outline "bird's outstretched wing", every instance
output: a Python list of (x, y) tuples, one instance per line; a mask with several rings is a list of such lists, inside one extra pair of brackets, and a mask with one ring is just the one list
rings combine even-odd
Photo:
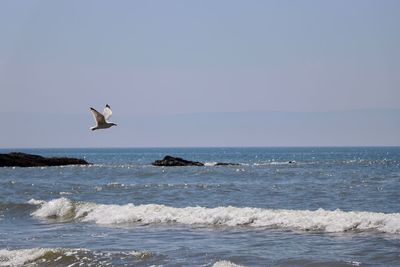
[(93, 114), (94, 117), (96, 122), (98, 125), (101, 124), (105, 124), (105, 117), (100, 113), (98, 111), (91, 107), (90, 109)]
[(109, 105), (107, 104), (105, 108), (103, 113), (105, 120), (107, 120), (111, 117), (112, 113), (112, 111)]

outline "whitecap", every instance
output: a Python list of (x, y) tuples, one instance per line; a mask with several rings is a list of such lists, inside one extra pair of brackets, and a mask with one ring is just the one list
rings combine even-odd
[(33, 205), (40, 205), (45, 203), (46, 202), (42, 200), (38, 200), (31, 198), (33, 199), (31, 199), (26, 203)]
[[(73, 202), (68, 199), (63, 197), (61, 198), (52, 200), (48, 202), (43, 202), (41, 203), (41, 207), (32, 213), (33, 216), (40, 218), (53, 218), (51, 217), (60, 218), (65, 217), (70, 214), (73, 213), (74, 207)], [(35, 202), (38, 203), (40, 202)]]
[(240, 265), (230, 262), (231, 261), (221, 260), (216, 262), (215, 262), (212, 267), (245, 267), (242, 265)]
[[(80, 248), (76, 249), (64, 248), (31, 248), (29, 249), (17, 249), (13, 250), (3, 249), (0, 250), (0, 266), (27, 266), (25, 265), (33, 266), (45, 264), (47, 266), (60, 265), (67, 266), (99, 266), (112, 264), (110, 262), (105, 262), (116, 256), (119, 260), (129, 260), (130, 256), (140, 260), (153, 256), (152, 252), (142, 251), (118, 252), (111, 252), (92, 251)], [(64, 263), (60, 263), (61, 259)]]
[(1, 249), (0, 252), (0, 266), (21, 266), (29, 262), (32, 262), (42, 257), (49, 252), (54, 252), (57, 250), (55, 249), (36, 248), (32, 249), (27, 249), (11, 250)]
[(167, 223), (189, 225), (222, 226), (227, 226), (231, 227), (240, 226), (263, 228), (276, 228), (309, 231), (334, 232), (361, 231), (373, 231), (400, 234), (400, 213), (393, 213), (389, 214), (373, 212), (345, 211), (338, 210), (332, 211), (320, 209), (314, 211), (304, 210), (270, 209), (260, 208), (218, 207), (214, 208), (194, 207), (177, 208), (158, 204), (135, 205), (131, 203), (123, 205), (109, 205), (83, 202), (75, 203), (65, 198), (60, 198), (42, 204), (32, 215), (44, 219), (48, 218), (71, 219), (78, 219), (83, 222), (89, 222), (103, 225), (136, 224), (163, 224)]

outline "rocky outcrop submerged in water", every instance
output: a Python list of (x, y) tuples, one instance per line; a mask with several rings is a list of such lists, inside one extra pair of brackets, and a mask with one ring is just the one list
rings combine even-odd
[(91, 164), (82, 159), (62, 157), (44, 157), (37, 155), (22, 153), (16, 152), (5, 154), (0, 154), (0, 167), (38, 167), (53, 166), (76, 165), (88, 165)]
[[(167, 155), (161, 160), (157, 160), (152, 163), (152, 165), (157, 166), (173, 167), (174, 166), (205, 166), (205, 164), (201, 162), (193, 161), (186, 160), (178, 157), (175, 157)], [(213, 165), (214, 166), (223, 166), (236, 165), (240, 165), (237, 163), (230, 163), (218, 162)]]
[(186, 160), (178, 157), (174, 157), (167, 155), (161, 160), (157, 160), (152, 163), (152, 165), (157, 166), (204, 166), (204, 163), (193, 161)]

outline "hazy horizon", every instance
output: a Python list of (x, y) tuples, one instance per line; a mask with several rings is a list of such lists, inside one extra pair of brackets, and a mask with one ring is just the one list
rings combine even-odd
[[(111, 120), (119, 125), (107, 130), (90, 131), (89, 127), (94, 125), (94, 121), (89, 111), (85, 113), (71, 114), (10, 113), (1, 113), (4, 122), (8, 127), (3, 129), (0, 141), (0, 148), (20, 148), (41, 147), (45, 148), (137, 147), (299, 147), (322, 146), (399, 146), (400, 120), (400, 109), (382, 109), (378, 110), (362, 110), (327, 112), (230, 112), (164, 115), (156, 116), (122, 116), (117, 113)], [(51, 125), (45, 132), (41, 130)]]

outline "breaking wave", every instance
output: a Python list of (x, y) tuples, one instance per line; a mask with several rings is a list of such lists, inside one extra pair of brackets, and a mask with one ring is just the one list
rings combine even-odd
[(266, 209), (259, 208), (219, 207), (214, 208), (194, 207), (178, 208), (155, 204), (137, 205), (132, 204), (118, 205), (108, 205), (85, 202), (74, 202), (66, 198), (60, 198), (45, 202), (34, 200), (29, 201), (40, 206), (30, 215), (42, 219), (53, 219), (66, 221), (71, 220), (76, 220), (104, 225), (137, 224), (173, 224), (235, 227), (236, 226), (275, 228), (309, 231), (335, 232), (358, 231), (374, 231), (395, 234), (400, 234), (400, 213), (393, 213), (389, 214), (373, 212), (349, 212), (338, 210), (332, 211), (320, 209), (314, 211), (304, 210)]
[[(145, 251), (118, 251), (114, 252), (92, 251), (87, 249), (59, 248), (31, 248), (27, 249), (18, 249), (12, 250), (4, 249), (0, 249), (0, 266), (9, 266), (13, 267), (20, 266), (66, 266), (70, 267), (75, 266), (110, 266), (122, 264), (125, 266), (132, 266), (145, 264), (148, 266), (164, 266), (159, 264), (164, 262), (164, 257)], [(212, 265), (212, 267), (245, 267), (225, 260), (219, 260)]]
[(35, 266), (39, 265), (50, 266), (109, 266), (115, 258), (120, 262), (132, 263), (145, 260), (151, 257), (153, 254), (146, 252), (133, 251), (123, 252), (106, 252), (92, 251), (85, 249), (50, 248), (32, 248), (28, 249), (18, 249), (14, 250), (0, 249), (0, 266)]

